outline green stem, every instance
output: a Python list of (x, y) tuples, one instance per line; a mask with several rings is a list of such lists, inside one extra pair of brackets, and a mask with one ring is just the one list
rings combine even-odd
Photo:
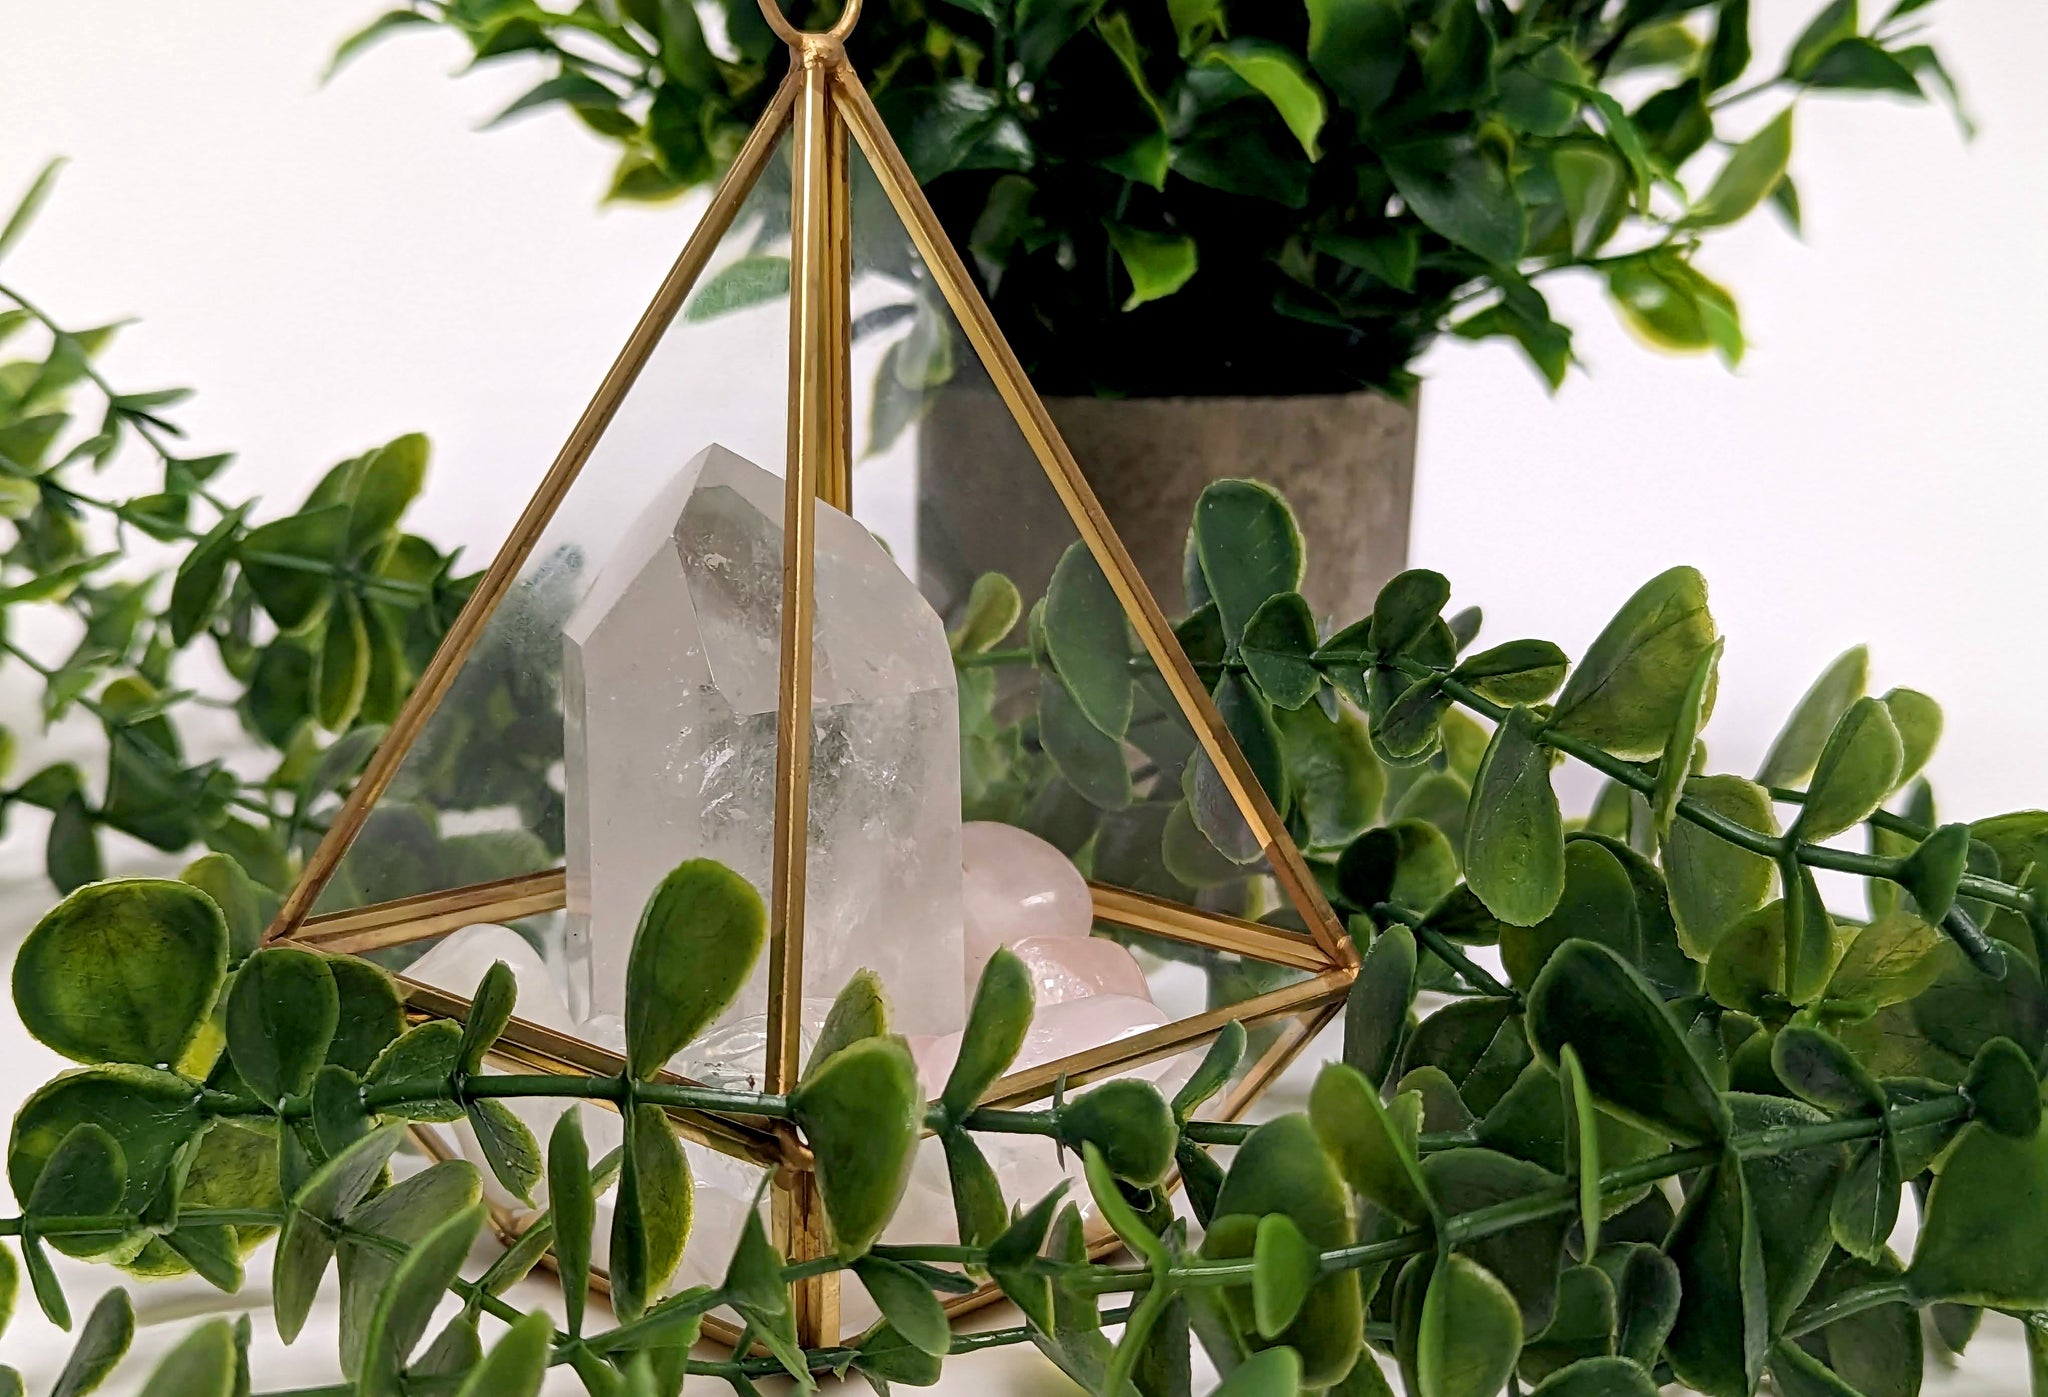
[(1503, 983), (1468, 957), (1438, 931), (1426, 925), (1424, 916), (1383, 901), (1370, 909), (1374, 917), (1398, 922), (1408, 927), (1427, 948), (1455, 970), (1481, 994), (1490, 997), (1521, 1000), (1520, 992)]

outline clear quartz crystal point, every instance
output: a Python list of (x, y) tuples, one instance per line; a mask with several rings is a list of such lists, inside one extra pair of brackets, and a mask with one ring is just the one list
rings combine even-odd
[[(627, 959), (641, 909), (655, 884), (681, 861), (713, 857), (767, 891), (771, 872), (783, 549), (784, 481), (715, 445), (693, 458), (629, 527), (564, 628), (568, 900), (573, 1010), (579, 1019), (623, 1013)], [(942, 621), (877, 540), (851, 517), (820, 502), (816, 509), (814, 662), (803, 996), (828, 1002), (859, 967), (873, 968), (887, 986), (898, 1031), (928, 1034), (958, 1030), (965, 1014), (958, 723), (955, 675)], [(750, 982), (707, 1038), (766, 1012), (767, 953)], [(739, 1057), (714, 1066), (728, 1075), (760, 1070), (761, 1037), (744, 1031), (725, 1036)]]

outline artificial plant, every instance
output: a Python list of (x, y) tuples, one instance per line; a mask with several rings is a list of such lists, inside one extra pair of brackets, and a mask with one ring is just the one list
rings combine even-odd
[[(858, 1372), (880, 1389), (933, 1383), (946, 1357), (1028, 1341), (1101, 1397), (1188, 1393), (1192, 1342), (1221, 1370), (1227, 1397), (1389, 1393), (1382, 1354), (1412, 1397), (1648, 1397), (1673, 1380), (1707, 1394), (1915, 1394), (1930, 1343), (1960, 1352), (1986, 1308), (2022, 1317), (2039, 1373), (2048, 1300), (2048, 1136), (2041, 1132), (2041, 1070), (2048, 1046), (2039, 811), (1935, 826), (1923, 782), (1886, 810), (1934, 748), (1940, 710), (1913, 690), (1866, 697), (1860, 653), (1833, 666), (1795, 712), (1757, 780), (1712, 771), (1703, 749), (1722, 644), (1697, 573), (1673, 568), (1630, 598), (1577, 664), (1541, 640), (1472, 649), (1474, 618), (1447, 618), (1445, 579), (1415, 570), (1389, 583), (1370, 616), (1324, 639), (1253, 622), (1292, 610), (1302, 562), (1290, 515), (1269, 490), (1228, 481), (1205, 494), (1192, 531), (1191, 563), (1223, 639), (1209, 667), (1249, 713), (1363, 713), (1370, 770), (1469, 780), (1469, 795), (1363, 828), (1321, 860), (1360, 952), (1340, 1057), (1318, 1073), (1307, 1111), (1248, 1126), (1200, 1118), (1246, 1048), (1232, 1024), (1170, 1102), (1144, 1080), (1118, 1079), (1021, 1111), (975, 1104), (1016, 1054), (1032, 1010), (1029, 977), (1007, 952), (994, 957), (973, 998), (958, 1067), (930, 1103), (870, 976), (841, 995), (797, 1090), (775, 1096), (653, 1079), (738, 993), (765, 938), (759, 895), (719, 864), (684, 864), (649, 901), (630, 959), (625, 1070), (618, 1075), (500, 1075), (481, 1070), (515, 1003), (507, 969), (484, 977), (466, 1023), (407, 1020), (396, 984), (365, 962), (260, 941), (233, 867), (196, 879), (99, 883), (76, 891), (29, 934), (13, 972), (17, 1007), (34, 1035), (84, 1066), (38, 1090), (16, 1118), (6, 1162), (21, 1212), (1, 1221), (47, 1314), (67, 1318), (48, 1247), (156, 1274), (189, 1270), (231, 1290), (245, 1252), (276, 1230), (274, 1309), (288, 1339), (338, 1254), (344, 1393), (533, 1393), (548, 1366), (568, 1366), (592, 1393), (673, 1394), (694, 1374), (751, 1393), (755, 1377)], [(720, 1285), (662, 1294), (688, 1239), (690, 1178), (663, 1112), (675, 1108), (789, 1123), (816, 1157), (835, 1254), (794, 1267), (750, 1224)], [(478, 1278), (460, 1272), (483, 1221), (477, 1170), (458, 1161), (390, 1174), (406, 1121), (467, 1119), (502, 1186), (523, 1198), (547, 1180), (549, 1211)], [(1131, 1255), (1092, 1263), (1073, 1201), (1003, 1198), (977, 1138), (1049, 1135), (1080, 1154), (1089, 1202)], [(853, 1344), (806, 1350), (793, 1342), (789, 1282), (823, 1268), (851, 1270), (884, 1317)], [(959, 1242), (879, 1245), (926, 1130), (947, 1151)], [(159, 1393), (234, 1393), (247, 1334), (217, 1320), (192, 1334), (153, 1380)], [(531, 1096), (610, 1103), (625, 1117), (622, 1152), (593, 1162), (572, 1111), (542, 1147), (502, 1102)], [(987, 1334), (953, 1335), (937, 1298), (973, 1281), (994, 1277), (1025, 1321)], [(87, 1391), (124, 1347), (133, 1316), (117, 1290), (87, 1319), (71, 1393)], [(1570, 827), (1551, 783), (1562, 758), (1589, 763), (1615, 783), (1593, 828)], [(616, 1177), (609, 1318), (588, 1301), (594, 1193)], [(502, 1298), (551, 1245), (566, 1291), (564, 1326)], [(766, 1352), (693, 1358), (701, 1316), (725, 1305)], [(1823, 903), (1814, 870), (1856, 874), (1873, 893), (1867, 918)], [(1018, 616), (990, 585), (973, 654), (992, 655)], [(1922, 1212), (1910, 1259), (1888, 1249), (1907, 1188)], [(429, 1319), (452, 1290), (460, 1312), (423, 1348)], [(1272, 793), (1303, 819), (1309, 784)], [(1870, 852), (1838, 846), (1862, 826)]]
[[(1735, 299), (1696, 264), (1702, 242), (1769, 201), (1797, 228), (1800, 200), (1788, 173), (1797, 103), (1808, 94), (1863, 90), (1916, 100), (1955, 89), (1922, 30), (1926, 0), (1904, 0), (1871, 17), (1853, 0), (1829, 0), (1779, 61), (1753, 56), (1749, 0), (873, 0), (848, 45), (890, 127), (1040, 390), (1106, 396), (1271, 395), (1410, 389), (1415, 358), (1440, 334), (1513, 339), (1553, 385), (1572, 364), (1571, 331), (1553, 318), (1538, 282), (1573, 268), (1602, 278), (1624, 320), (1655, 345), (1740, 356), (1743, 340)], [(751, 0), (578, 0), (408, 0), (344, 43), (340, 59), (397, 30), (443, 27), (461, 35), (478, 64), (537, 57), (548, 75), (502, 114), (562, 107), (620, 150), (611, 198), (661, 200), (714, 181), (760, 113), (787, 58)], [(837, 0), (789, 5), (793, 21), (823, 29), (839, 12)], [(882, 385), (899, 397), (925, 387), (908, 379)], [(750, 266), (751, 288), (774, 289)]]
[[(72, 328), (0, 273), (0, 339), (23, 346), (0, 369), (0, 673), (26, 671), (41, 688), (45, 727), (82, 715), (99, 728), (104, 760), (45, 763), (0, 789), (0, 822), (17, 806), (50, 811), (45, 868), (63, 891), (104, 876), (109, 831), (168, 854), (206, 847), (235, 860), (271, 902), (289, 887), (337, 801), (371, 753), (475, 582), (448, 552), (403, 526), (429, 465), (428, 440), (409, 434), (332, 467), (297, 507), (274, 511), (235, 491), (230, 456), (193, 451), (169, 413), (190, 391), (117, 389), (96, 364), (119, 325)], [(489, 774), (552, 759), (531, 749), (490, 690), (530, 680), (522, 666), (484, 665), (466, 679), (471, 729), (426, 778), (433, 803), (444, 810), (495, 802)], [(560, 810), (534, 811), (537, 851), (509, 848), (499, 836), (431, 836), (423, 856), (512, 873), (560, 851)], [(114, 496), (93, 481), (125, 450), (153, 458), (144, 494)], [(0, 258), (17, 244), (55, 185), (54, 162), (33, 183), (0, 232)], [(243, 740), (223, 744), (206, 710), (231, 710)], [(15, 762), (16, 738), (0, 730), (0, 779)]]

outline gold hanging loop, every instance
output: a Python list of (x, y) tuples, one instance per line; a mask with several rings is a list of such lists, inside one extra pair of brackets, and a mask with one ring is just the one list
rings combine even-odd
[(825, 52), (835, 56), (856, 23), (861, 9), (861, 0), (845, 0), (841, 15), (828, 30), (814, 32), (797, 29), (786, 17), (777, 0), (758, 0), (759, 8), (772, 31), (793, 49), (806, 53)]

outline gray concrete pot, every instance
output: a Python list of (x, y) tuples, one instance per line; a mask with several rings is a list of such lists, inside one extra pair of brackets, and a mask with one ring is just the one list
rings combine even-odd
[[(1256, 477), (1278, 488), (1294, 506), (1306, 539), (1309, 570), (1305, 591), (1317, 616), (1348, 622), (1367, 613), (1382, 583), (1405, 566), (1417, 429), (1416, 408), (1377, 393), (1282, 398), (1048, 399), (1048, 408), (1145, 578), (1170, 616), (1182, 611), (1181, 565), (1187, 530), (1197, 496), (1214, 479)], [(1028, 600), (1040, 595), (1062, 551), (1077, 535), (999, 399), (991, 391), (960, 389), (940, 393), (919, 433), (919, 562), (922, 586), (947, 615), (981, 571), (1010, 574)]]

